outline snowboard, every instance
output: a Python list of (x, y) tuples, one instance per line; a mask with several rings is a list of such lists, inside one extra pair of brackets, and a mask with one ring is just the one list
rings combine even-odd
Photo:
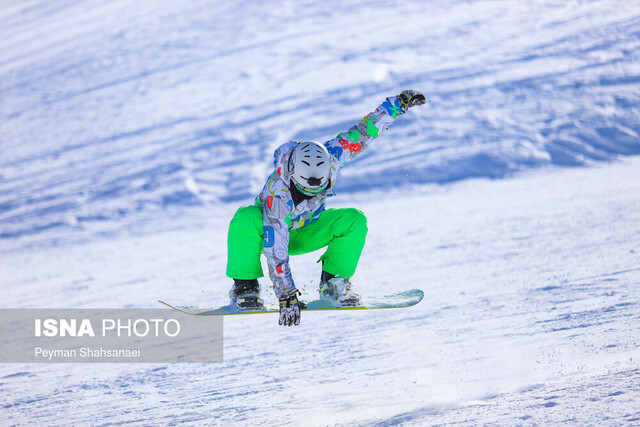
[[(340, 310), (351, 310), (384, 309), (409, 307), (417, 304), (423, 299), (424, 293), (418, 289), (413, 289), (389, 295), (371, 296), (361, 296), (360, 305), (344, 307), (332, 305), (330, 302), (323, 300), (303, 301), (307, 306), (301, 310), (303, 311)], [(177, 305), (173, 305), (159, 299), (161, 304), (184, 313), (194, 315), (231, 315), (246, 314), (275, 313), (280, 312), (277, 303), (269, 304), (265, 304), (265, 310), (239, 310), (234, 306), (230, 305), (215, 307), (181, 306)]]

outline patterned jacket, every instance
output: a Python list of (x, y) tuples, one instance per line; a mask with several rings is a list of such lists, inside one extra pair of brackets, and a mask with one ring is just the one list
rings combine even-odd
[(301, 202), (296, 206), (293, 201), (289, 186), (290, 181), (288, 162), (292, 150), (300, 141), (291, 141), (278, 147), (274, 154), (274, 164), (275, 168), (254, 203), (262, 209), (264, 225), (264, 251), (269, 268), (269, 273), (277, 296), (281, 297), (296, 290), (290, 269), (288, 249), (290, 230), (298, 229), (316, 221), (325, 208), (326, 198), (334, 195), (333, 188), (338, 172), (352, 159), (366, 149), (371, 141), (382, 133), (394, 119), (405, 112), (400, 106), (400, 101), (395, 97), (389, 97), (374, 111), (365, 116), (359, 123), (324, 144), (331, 156), (330, 184), (325, 191)]

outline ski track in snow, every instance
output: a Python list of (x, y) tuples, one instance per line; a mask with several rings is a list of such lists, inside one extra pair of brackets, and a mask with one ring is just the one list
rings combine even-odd
[[(385, 98), (409, 87), (425, 91), (430, 103), (404, 116), (341, 176), (331, 207), (354, 206), (368, 214), (370, 232), (355, 284), (362, 293), (379, 294), (414, 287), (425, 289), (425, 300), (413, 309), (350, 313), (305, 313), (300, 326), (284, 331), (271, 314), (225, 318), (225, 362), (219, 365), (64, 365), (0, 365), (0, 413), (5, 424), (85, 425), (202, 423), (206, 424), (327, 425), (521, 424), (632, 425), (640, 423), (640, 354), (638, 324), (640, 317), (640, 156), (640, 124), (640, 9), (630, 1), (508, 2), (504, 1), (360, 2), (188, 2), (116, 1), (104, 3), (31, 1), (4, 4), (0, 15), (0, 283), (6, 307), (155, 307), (158, 298), (180, 304), (224, 302), (231, 283), (224, 275), (226, 227), (237, 206), (250, 203), (268, 175), (273, 148), (292, 138), (328, 139), (353, 124)], [(314, 292), (319, 274), (317, 253), (291, 258), (296, 282), (308, 296)], [(274, 299), (264, 278), (265, 299)]]

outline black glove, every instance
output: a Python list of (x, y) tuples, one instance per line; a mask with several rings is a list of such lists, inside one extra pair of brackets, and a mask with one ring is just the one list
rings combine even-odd
[(421, 93), (417, 91), (413, 90), (404, 90), (396, 97), (400, 100), (401, 108), (406, 112), (410, 108), (416, 106), (424, 104), (426, 100), (425, 96)]
[(283, 296), (279, 300), (280, 313), (278, 324), (286, 326), (299, 325), (301, 316), (300, 311), (304, 304), (298, 300), (297, 296), (300, 292), (298, 290), (294, 290), (293, 292)]

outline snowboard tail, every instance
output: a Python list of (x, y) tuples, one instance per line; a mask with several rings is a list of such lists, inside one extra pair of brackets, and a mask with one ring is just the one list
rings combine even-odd
[[(307, 306), (302, 311), (344, 310), (384, 309), (409, 307), (417, 304), (423, 299), (424, 295), (423, 291), (418, 289), (412, 289), (402, 292), (389, 295), (362, 297), (359, 305), (344, 307), (332, 305), (330, 302), (322, 300), (303, 301)], [(264, 310), (238, 310), (235, 306), (229, 305), (217, 307), (182, 306), (170, 304), (160, 299), (160, 303), (170, 308), (192, 315), (229, 315), (246, 314), (269, 313), (275, 313), (279, 312), (278, 304), (266, 305)]]

